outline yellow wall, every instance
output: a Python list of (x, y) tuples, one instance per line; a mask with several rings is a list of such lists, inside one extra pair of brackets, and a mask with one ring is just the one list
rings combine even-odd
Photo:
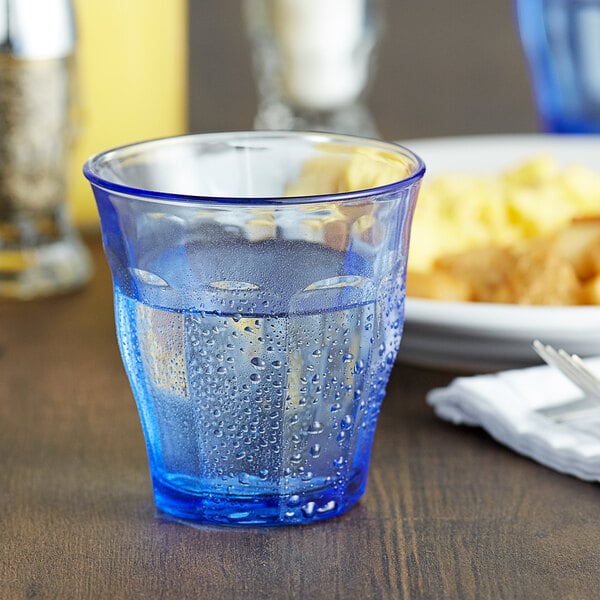
[(98, 223), (96, 209), (90, 187), (82, 174), (83, 163), (90, 155), (114, 146), (145, 139), (185, 133), (187, 129), (187, 0), (75, 0), (78, 34), (77, 63), (77, 91), (75, 101), (75, 136), (69, 176), (69, 202), (73, 218), (79, 226), (92, 227)]

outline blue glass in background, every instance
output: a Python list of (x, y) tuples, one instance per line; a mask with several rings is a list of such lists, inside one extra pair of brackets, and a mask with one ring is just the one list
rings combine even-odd
[[(309, 523), (339, 515), (355, 504), (364, 492), (377, 417), (401, 337), (404, 315), (405, 273), (411, 219), (424, 167), (418, 158), (400, 146), (352, 137), (315, 134), (253, 132), (197, 135), (138, 144), (99, 155), (86, 163), (85, 174), (91, 181), (100, 214), (104, 247), (113, 277), (117, 333), (123, 362), (136, 400), (146, 440), (155, 501), (159, 509), (178, 518), (213, 524), (262, 526)], [(397, 160), (399, 179), (386, 186), (349, 193), (293, 198), (285, 197), (286, 184), (295, 181), (307, 159), (319, 157), (325, 165), (349, 157), (355, 148), (363, 148), (364, 167), (386, 169)], [(331, 191), (319, 183), (312, 193)]]
[(515, 0), (515, 8), (520, 36), (529, 66), (531, 79), (539, 116), (544, 131), (556, 133), (600, 133), (600, 0)]

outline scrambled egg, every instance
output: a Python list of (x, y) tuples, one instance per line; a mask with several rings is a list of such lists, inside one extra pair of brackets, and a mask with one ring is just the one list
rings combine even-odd
[(420, 192), (412, 228), (409, 270), (422, 272), (430, 270), (437, 259), (444, 256), (477, 248), (514, 246), (540, 236), (552, 234), (569, 224), (575, 218), (600, 214), (600, 174), (580, 165), (561, 167), (557, 160), (549, 156), (538, 156), (498, 175), (478, 175), (456, 174), (442, 176), (425, 183)]

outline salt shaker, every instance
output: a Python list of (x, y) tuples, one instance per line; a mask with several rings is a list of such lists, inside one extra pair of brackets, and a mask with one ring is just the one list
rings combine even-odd
[(258, 129), (306, 129), (375, 136), (377, 132), (375, 122), (365, 103), (365, 94), (372, 75), (376, 46), (380, 35), (383, 7), (380, 0), (244, 0), (244, 14), (252, 48), (257, 84), (258, 110), (254, 125)]
[(67, 215), (66, 190), (69, 148), (72, 135), (72, 95), (76, 38), (73, 8), (71, 0), (0, 0), (0, 297), (27, 299), (55, 294), (77, 288), (87, 281), (91, 271), (89, 255)]

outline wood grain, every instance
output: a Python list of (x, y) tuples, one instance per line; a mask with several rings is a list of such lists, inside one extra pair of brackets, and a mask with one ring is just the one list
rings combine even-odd
[(423, 400), (427, 389), (448, 383), (453, 374), (395, 366), (378, 426), (367, 492), (359, 505), (344, 516), (318, 525), (273, 530), (196, 528), (158, 518), (153, 507), (143, 440), (135, 407), (120, 361), (114, 335), (110, 278), (96, 239), (88, 240), (97, 262), (93, 283), (78, 294), (37, 302), (1, 302), (0, 309), (0, 598), (194, 598), (212, 599), (297, 598), (309, 599), (372, 598), (596, 598), (600, 583), (600, 507), (598, 486), (556, 473), (502, 447), (478, 429), (456, 427), (437, 420)]

